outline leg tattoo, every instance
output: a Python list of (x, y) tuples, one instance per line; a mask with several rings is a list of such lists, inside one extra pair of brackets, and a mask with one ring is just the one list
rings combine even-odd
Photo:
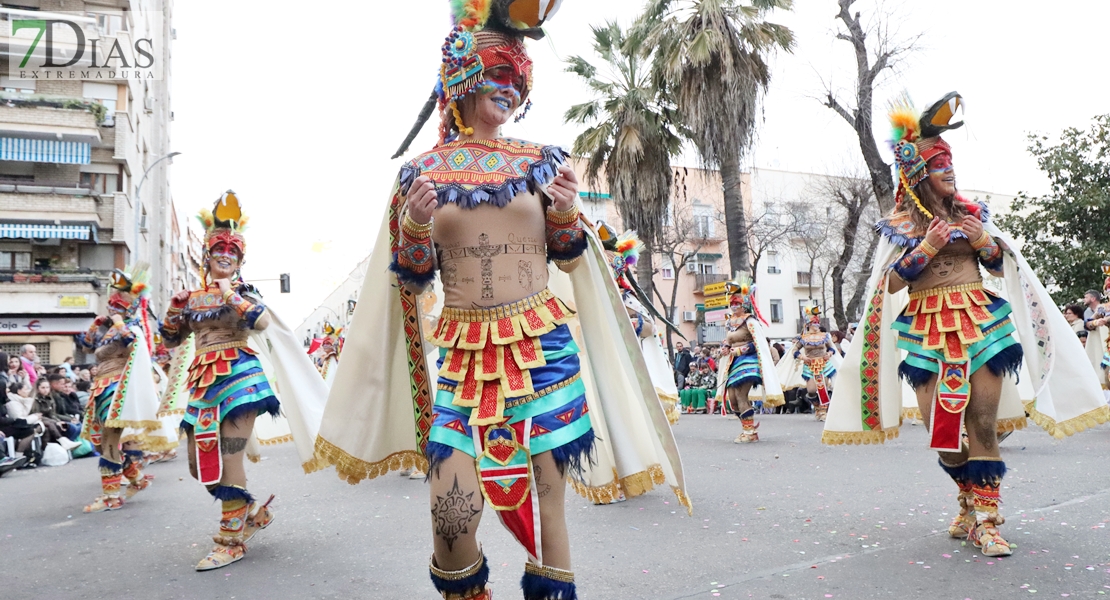
[(248, 438), (228, 437), (221, 437), (221, 455), (233, 455), (242, 452), (245, 448), (248, 442)]
[(536, 480), (538, 497), (542, 498), (547, 496), (551, 491), (551, 485), (541, 481), (542, 477), (542, 468), (538, 465), (534, 465), (533, 469)]
[(475, 492), (465, 493), (459, 489), (457, 474), (454, 478), (452, 489), (444, 496), (437, 496), (435, 505), (431, 511), (435, 526), (435, 534), (440, 537), (446, 542), (449, 551), (453, 551), (453, 544), (461, 534), (467, 534), (469, 523), (482, 512), (480, 506), (474, 505), (472, 501)]

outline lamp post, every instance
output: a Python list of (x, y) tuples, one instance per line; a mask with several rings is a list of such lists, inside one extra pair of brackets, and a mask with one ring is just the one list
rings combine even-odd
[[(134, 238), (135, 250), (134, 254), (138, 254), (140, 219), (142, 213), (141, 192), (142, 186), (150, 172), (154, 167), (163, 161), (174, 157), (181, 154), (181, 152), (171, 152), (153, 162), (145, 171), (136, 189), (134, 203), (135, 208), (134, 229)], [(135, 262), (134, 257), (131, 262)]]

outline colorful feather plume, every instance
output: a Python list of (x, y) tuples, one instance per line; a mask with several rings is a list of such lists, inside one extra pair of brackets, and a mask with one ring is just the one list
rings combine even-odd
[(215, 223), (215, 218), (211, 210), (207, 209), (201, 209), (197, 215), (197, 219), (204, 228), (205, 232), (213, 228)]
[(920, 116), (907, 93), (903, 93), (892, 101), (889, 106), (888, 115), (892, 128), (891, 143), (896, 144), (901, 141), (915, 142), (920, 135)]
[(616, 245), (616, 250), (624, 259), (625, 266), (631, 266), (637, 263), (639, 254), (643, 246), (643, 244), (634, 231), (627, 231), (619, 236)]
[(469, 31), (475, 31), (483, 28), (489, 18), (493, 0), (450, 0), (450, 6), (453, 23), (457, 26)]

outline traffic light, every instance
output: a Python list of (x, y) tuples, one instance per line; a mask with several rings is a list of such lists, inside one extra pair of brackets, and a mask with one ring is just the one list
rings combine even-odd
[(290, 293), (291, 289), (290, 278), (290, 274), (286, 273), (280, 274), (280, 292), (284, 294), (285, 293)]

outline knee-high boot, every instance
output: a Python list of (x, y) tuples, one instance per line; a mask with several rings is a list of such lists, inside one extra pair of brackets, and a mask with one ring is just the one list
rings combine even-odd
[(754, 409), (750, 408), (740, 413), (740, 419), (742, 424), (743, 430), (742, 434), (733, 441), (737, 443), (750, 443), (759, 441), (757, 430), (759, 426), (755, 421), (754, 417), (755, 413)]
[(1008, 556), (1012, 554), (1011, 546), (999, 535), (998, 526), (1004, 523), (1004, 519), (999, 513), (1001, 482), (1006, 470), (1005, 464), (1001, 458), (973, 458), (968, 461), (967, 467), (977, 524), (972, 538), (975, 546), (980, 548), (984, 556)]
[(960, 507), (959, 514), (955, 517), (948, 530), (951, 537), (956, 538), (967, 538), (973, 533), (977, 524), (976, 521), (971, 482), (967, 479), (967, 462), (959, 465), (949, 465), (938, 459), (939, 466), (954, 480), (959, 489), (958, 500)]
[(246, 549), (244, 534), (249, 503), (254, 499), (244, 487), (218, 485), (209, 490), (215, 498), (221, 501), (222, 511), (219, 533), (213, 537), (214, 547), (196, 566), (196, 571), (206, 571), (223, 567), (242, 559), (245, 555)]
[(103, 512), (122, 508), (123, 500), (120, 495), (123, 465), (101, 456), (99, 466), (103, 494), (92, 503), (84, 508), (85, 513)]

